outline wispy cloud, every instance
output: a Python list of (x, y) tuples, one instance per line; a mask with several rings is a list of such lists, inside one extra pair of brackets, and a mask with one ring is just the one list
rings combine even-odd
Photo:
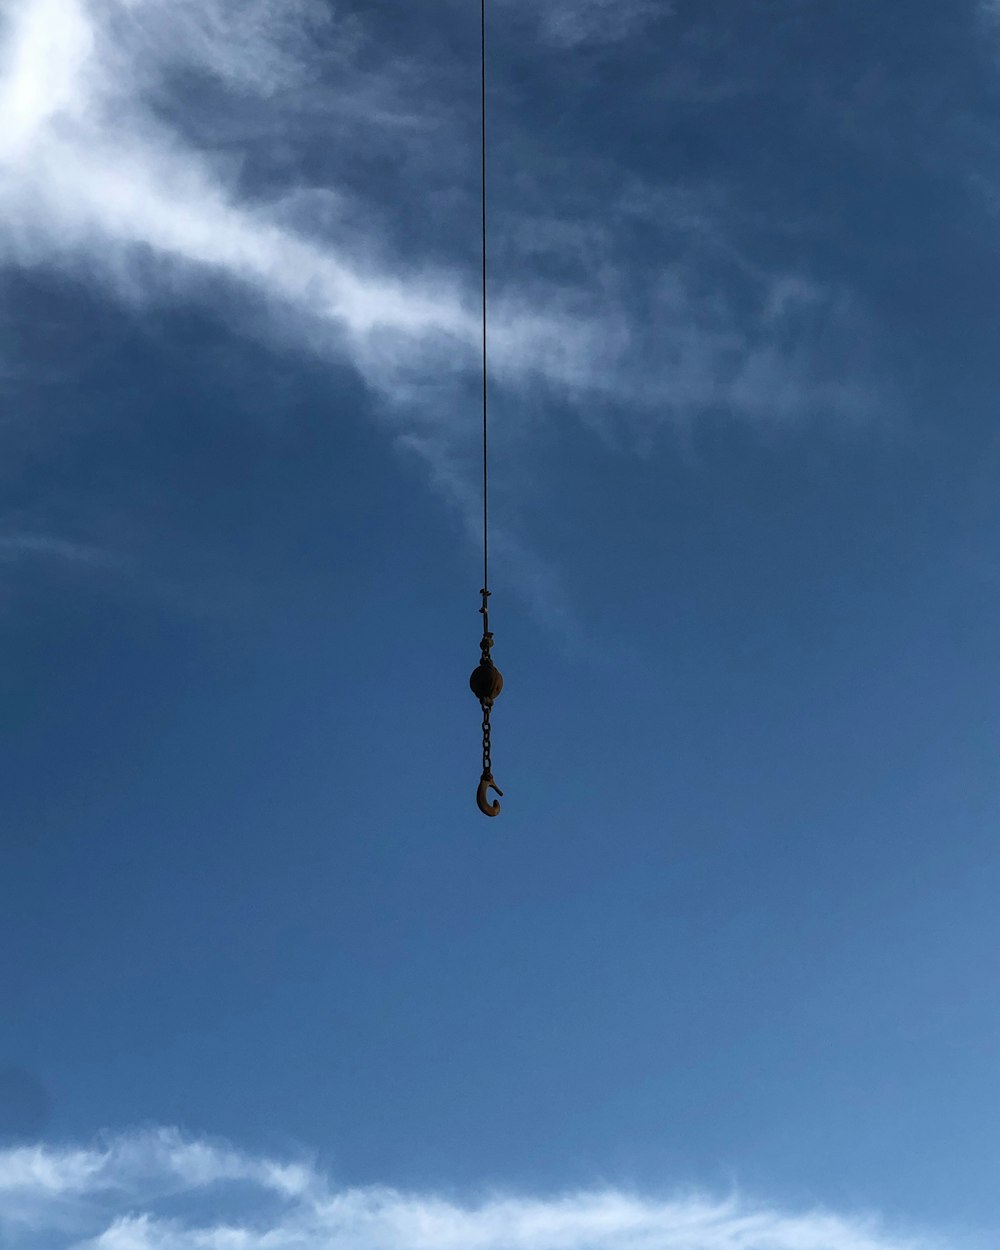
[(543, 36), (556, 44), (568, 48), (586, 45), (616, 43), (628, 37), (654, 19), (672, 16), (674, 7), (670, 0), (552, 0), (547, 4), (536, 9)]
[(123, 568), (121, 559), (109, 551), (87, 544), (73, 542), (57, 536), (36, 533), (17, 532), (13, 533), (0, 533), (0, 562), (37, 557), (50, 558), (71, 564), (115, 570)]
[[(411, 402), (413, 374), (475, 368), (477, 331), (474, 274), (409, 253), (388, 258), (375, 230), (366, 239), (342, 205), (366, 194), (346, 185), (308, 186), (297, 167), (263, 179), (255, 192), (243, 166), (248, 149), (206, 133), (201, 119), (210, 105), (227, 140), (225, 117), (241, 111), (256, 120), (270, 114), (272, 140), (281, 117), (317, 95), (305, 87), (319, 76), (324, 110), (357, 115), (358, 92), (385, 128), (400, 120), (397, 61), (360, 81), (348, 68), (358, 36), (354, 27), (334, 28), (326, 6), (255, 1), (235, 14), (230, 5), (154, 0), (21, 0), (8, 5), (0, 61), (0, 206), (0, 257), (23, 264), (67, 266), (129, 298), (199, 298), (209, 281), (237, 281), (276, 311), (308, 320), (314, 344), (350, 359), (374, 387)], [(584, 208), (605, 223), (598, 281), (537, 279), (537, 252), (574, 250), (580, 206), (554, 202), (505, 254), (505, 279), (498, 287), (492, 342), (497, 377), (513, 384), (534, 377), (565, 387), (663, 396), (679, 373), (638, 358), (633, 350), (641, 337), (613, 227), (624, 223), (614, 199)], [(697, 292), (679, 267), (666, 264), (657, 299), (664, 313), (689, 325), (688, 343), (674, 335), (675, 352), (709, 361), (779, 350), (749, 341), (774, 328), (765, 318), (743, 339), (716, 292)], [(583, 30), (613, 21), (624, 31), (651, 6), (576, 1), (547, 9), (551, 22)], [(292, 225), (311, 195), (326, 195), (328, 218), (323, 234)], [(716, 394), (743, 406), (748, 390), (731, 382), (738, 371), (721, 369), (713, 380)], [(428, 84), (426, 102), (411, 98), (411, 123), (420, 124), (422, 107), (433, 113), (433, 88)], [(679, 406), (698, 401), (682, 371), (675, 391)], [(183, 109), (184, 87), (204, 92), (201, 109)], [(419, 149), (427, 159), (444, 137), (436, 130)], [(710, 309), (715, 324), (700, 334), (706, 319), (695, 311)]]
[(0, 1152), (0, 1231), (23, 1250), (52, 1245), (52, 1238), (89, 1250), (406, 1250), (931, 1250), (932, 1241), (892, 1233), (873, 1218), (841, 1216), (825, 1211), (788, 1211), (733, 1195), (721, 1198), (689, 1193), (660, 1199), (612, 1189), (580, 1191), (549, 1198), (494, 1193), (466, 1202), (388, 1188), (339, 1188), (307, 1161), (284, 1162), (247, 1154), (226, 1144), (187, 1138), (170, 1129), (113, 1137), (93, 1148), (21, 1147)]
[[(424, 267), (405, 278), (356, 259), (355, 237), (315, 239), (282, 223), (282, 196), (253, 196), (240, 184), (237, 165), (186, 140), (182, 126), (165, 124), (163, 107), (180, 76), (200, 72), (242, 96), (270, 97), (303, 66), (301, 47), (287, 48), (296, 11), (304, 24), (310, 11), (300, 4), (276, 18), (282, 7), (258, 2), (243, 16), (227, 21), (225, 6), (158, 2), (88, 4), (83, 0), (33, 0), (10, 6), (0, 81), (0, 201), (5, 209), (0, 254), (17, 263), (72, 267), (128, 298), (192, 298), (207, 279), (235, 280), (280, 311), (307, 317), (317, 344), (346, 356), (376, 388), (392, 394), (400, 377), (437, 345), (436, 367), (450, 355), (460, 371), (474, 366), (478, 330), (472, 290), (447, 268)], [(553, 310), (514, 308), (510, 299), (498, 308), (493, 354), (499, 370), (567, 374), (574, 366), (567, 356), (586, 348), (587, 326), (570, 326)]]
[[(478, 366), (478, 318), (474, 246), (475, 134), (452, 106), (458, 69), (413, 50), (381, 46), (360, 24), (313, 0), (257, 0), (235, 7), (220, 0), (10, 0), (0, 24), (0, 264), (70, 274), (139, 312), (150, 303), (204, 302), (245, 329), (355, 368), (373, 391), (392, 434), (419, 446), (438, 484), (468, 479), (474, 451), (465, 388)], [(720, 228), (704, 230), (706, 210), (662, 213), (665, 189), (578, 169), (560, 182), (535, 178), (528, 160), (512, 193), (495, 205), (491, 361), (501, 421), (526, 421), (519, 398), (534, 391), (533, 420), (552, 395), (624, 444), (643, 446), (650, 429), (716, 411), (767, 424), (824, 414), (851, 419), (873, 408), (872, 395), (841, 366), (865, 334), (848, 298), (780, 273), (742, 271), (739, 302), (700, 265)], [(544, 8), (538, 40), (568, 45), (621, 39), (670, 6), (650, 1), (565, 0)], [(355, 173), (375, 152), (390, 173), (366, 180)], [(512, 112), (503, 122), (514, 145), (525, 139)], [(834, 370), (829, 363), (830, 342), (844, 347)], [(466, 511), (464, 488), (447, 492)], [(636, 230), (648, 243), (637, 255)]]

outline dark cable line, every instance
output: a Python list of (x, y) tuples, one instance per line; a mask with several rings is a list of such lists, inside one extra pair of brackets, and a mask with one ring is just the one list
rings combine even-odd
[(481, 0), (481, 197), (482, 219), (481, 253), (482, 259), (482, 346), (483, 400), (483, 530), (484, 566), (483, 589), (488, 592), (489, 586), (488, 538), (488, 436), (487, 413), (487, 212), (486, 189), (486, 35), (485, 0)]

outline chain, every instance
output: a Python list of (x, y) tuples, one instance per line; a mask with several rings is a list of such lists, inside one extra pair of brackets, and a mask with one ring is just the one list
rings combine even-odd
[(492, 779), (491, 748), (491, 725), (490, 721), (491, 705), (484, 700), (481, 704), (483, 712), (482, 728), (483, 738), (483, 777)]
[(491, 715), (493, 704), (503, 685), (503, 678), (492, 659), (493, 636), (489, 628), (488, 603), (490, 592), (484, 588), (482, 594), (483, 635), (480, 644), (480, 662), (470, 678), (470, 685), (480, 704), (482, 715), (482, 754), (483, 768), (477, 794), (477, 802), (480, 809), (486, 816), (496, 816), (501, 808), (499, 802), (489, 800), (487, 791), (491, 790), (502, 797), (502, 792), (496, 784), (492, 774), (491, 741)]

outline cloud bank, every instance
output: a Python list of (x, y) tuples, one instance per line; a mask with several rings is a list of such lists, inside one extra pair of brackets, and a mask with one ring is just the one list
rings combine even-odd
[(275, 1161), (164, 1129), (111, 1138), (92, 1148), (23, 1147), (0, 1151), (0, 1231), (6, 1244), (29, 1250), (57, 1245), (75, 1250), (930, 1250), (933, 1243), (891, 1234), (872, 1219), (845, 1218), (821, 1211), (795, 1213), (753, 1203), (737, 1196), (721, 1199), (692, 1195), (656, 1199), (610, 1189), (544, 1198), (493, 1194), (468, 1203), (388, 1188), (339, 1188), (309, 1163)]

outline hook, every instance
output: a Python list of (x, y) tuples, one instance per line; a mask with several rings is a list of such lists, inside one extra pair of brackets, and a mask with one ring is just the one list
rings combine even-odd
[(490, 772), (484, 772), (477, 790), (477, 804), (481, 813), (492, 818), (498, 815), (502, 805), (496, 800), (488, 801), (488, 790), (491, 789), (503, 798), (503, 793), (496, 784)]

